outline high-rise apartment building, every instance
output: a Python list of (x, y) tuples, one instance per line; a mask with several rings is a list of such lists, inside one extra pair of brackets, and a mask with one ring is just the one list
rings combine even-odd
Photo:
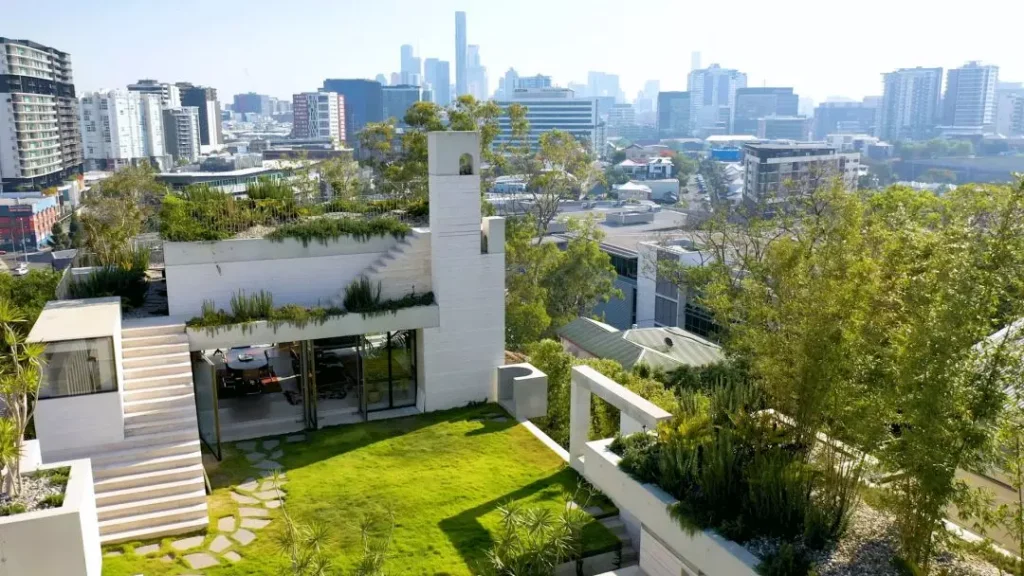
[(813, 132), (815, 140), (823, 140), (830, 134), (846, 133), (853, 134), (875, 134), (876, 128), (877, 105), (873, 102), (866, 99), (862, 102), (824, 102), (814, 109), (814, 128)]
[(168, 83), (161, 83), (152, 79), (142, 79), (133, 84), (128, 85), (128, 90), (134, 92), (138, 92), (146, 94), (155, 94), (160, 96), (161, 104), (162, 108), (175, 108), (181, 106), (180, 90), (177, 85)]
[(682, 91), (667, 91), (658, 93), (657, 104), (657, 125), (660, 138), (678, 138), (691, 136), (691, 123), (690, 116), (691, 110), (690, 93)]
[(588, 71), (587, 97), (610, 97), (615, 99), (615, 102), (621, 102), (625, 99), (620, 87), (618, 75), (595, 71)]
[(397, 85), (397, 86), (382, 87), (383, 111), (385, 119), (395, 119), (398, 126), (405, 126), (405, 116), (408, 109), (421, 100), (422, 95), (420, 87), (411, 85)]
[(369, 123), (381, 122), (384, 118), (383, 113), (382, 87), (379, 82), (363, 79), (325, 79), (322, 87), (323, 91), (336, 93), (344, 97), (345, 109), (345, 130), (346, 138), (350, 141), (355, 141), (358, 137), (358, 133)]
[(793, 93), (793, 88), (783, 87), (746, 87), (736, 89), (731, 133), (739, 135), (754, 135), (758, 134), (760, 120), (770, 116), (781, 116), (792, 117), (798, 114), (799, 96)]
[(79, 101), (80, 123), (86, 169), (116, 170), (143, 160), (149, 161), (159, 168), (167, 168), (160, 94), (141, 93), (136, 91), (110, 90), (83, 94)]
[(959, 128), (971, 128), (990, 131), (994, 128), (996, 108), (996, 90), (998, 82), (998, 66), (984, 65), (974, 60), (962, 67), (948, 70), (947, 74), (945, 95), (943, 99), (943, 126)]
[(198, 160), (200, 153), (200, 128), (199, 109), (195, 107), (177, 107), (175, 108), (166, 108), (162, 110), (165, 148), (167, 154), (173, 156), (175, 160), (184, 160), (190, 162), (194, 162)]
[[(534, 76), (524, 77), (519, 77), (514, 85), (516, 89), (527, 89), (525, 90), (548, 88), (552, 87), (552, 77), (539, 74)], [(506, 87), (507, 85), (507, 78), (506, 80)]]
[(198, 108), (199, 114), (200, 144), (206, 146), (216, 146), (222, 143), (221, 111), (216, 89), (207, 87), (197, 86), (187, 83), (178, 83), (177, 85), (181, 90), (181, 96), (182, 106)]
[(860, 153), (838, 153), (835, 148), (823, 144), (813, 143), (792, 144), (754, 143), (743, 145), (744, 189), (744, 200), (752, 205), (771, 205), (786, 201), (789, 196), (808, 193), (836, 178), (840, 179), (848, 189), (856, 189), (860, 158)]
[(467, 57), (468, 93), (473, 95), (478, 100), (488, 100), (490, 95), (488, 79), (486, 67), (482, 65), (479, 45), (469, 45), (467, 49)]
[(604, 126), (599, 124), (596, 99), (588, 98), (575, 98), (572, 90), (561, 88), (544, 88), (540, 89), (522, 89), (515, 91), (513, 99), (496, 102), (504, 113), (498, 118), (500, 131), (493, 144), (498, 146), (508, 143), (521, 144), (512, 140), (512, 126), (505, 111), (513, 103), (523, 105), (526, 109), (526, 120), (530, 123), (529, 143), (533, 148), (537, 148), (541, 133), (556, 129), (568, 132), (581, 142), (585, 142), (589, 149), (595, 153), (603, 148)]
[(232, 111), (239, 114), (256, 114), (267, 117), (271, 116), (272, 112), (270, 102), (270, 97), (266, 95), (251, 92), (243, 94), (236, 94), (233, 98)]
[(996, 96), (995, 133), (1007, 136), (1016, 136), (1024, 134), (1024, 124), (1021, 123), (1024, 118), (1024, 83), (1015, 83), (1001, 82), (997, 85)]
[(762, 140), (788, 140), (798, 142), (807, 141), (810, 133), (810, 124), (808, 118), (801, 116), (781, 116), (773, 115), (763, 117), (758, 119), (758, 128), (755, 135)]
[(617, 128), (627, 126), (631, 126), (636, 124), (636, 111), (632, 104), (614, 104), (609, 113), (608, 122), (608, 128)]
[(333, 92), (319, 91), (319, 92), (293, 94), (293, 127), (291, 135), (293, 138), (308, 139), (330, 139), (339, 144), (346, 140), (345, 121), (345, 101), (343, 96)]
[(0, 38), (0, 186), (7, 190), (14, 187), (39, 188), (50, 186), (82, 171), (83, 160), (76, 99), (69, 54), (26, 40)]
[(413, 46), (409, 45), (402, 45), (400, 48), (401, 57), (400, 62), (400, 82), (404, 84), (418, 86), (422, 85), (423, 75), (421, 65), (421, 59), (415, 56)]
[(432, 92), (432, 101), (440, 106), (448, 106), (452, 100), (450, 89), (450, 67), (449, 62), (440, 60), (436, 58), (427, 58), (424, 62), (424, 77)]
[(455, 14), (455, 44), (456, 88), (455, 97), (468, 93), (469, 80), (468, 76), (467, 55), (466, 13), (458, 10)]
[(688, 88), (691, 98), (691, 124), (697, 135), (724, 134), (729, 131), (735, 102), (736, 90), (746, 87), (747, 79), (746, 74), (733, 69), (723, 69), (716, 63), (705, 69), (696, 69), (688, 75)]
[(890, 73), (883, 74), (883, 93), (881, 105), (878, 111), (877, 136), (888, 142), (907, 140), (925, 139), (932, 135), (939, 122), (942, 78), (942, 68), (918, 68), (900, 69)]

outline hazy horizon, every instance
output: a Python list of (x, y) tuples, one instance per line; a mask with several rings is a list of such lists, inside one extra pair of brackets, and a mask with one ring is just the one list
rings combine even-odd
[(571, 82), (585, 83), (589, 70), (618, 74), (625, 97), (631, 101), (647, 79), (660, 80), (662, 90), (685, 90), (691, 51), (700, 50), (703, 66), (715, 63), (747, 73), (749, 86), (791, 86), (800, 96), (820, 102), (830, 97), (858, 98), (881, 94), (881, 74), (898, 68), (918, 66), (952, 68), (973, 60), (1000, 66), (1000, 81), (1024, 81), (1024, 63), (1012, 48), (1016, 23), (1024, 17), (1024, 3), (973, 2), (968, 10), (937, 10), (933, 6), (869, 0), (837, 10), (812, 1), (734, 2), (724, 11), (721, 4), (626, 5), (608, 0), (546, 2), (523, 0), (512, 6), (474, 0), (421, 3), (393, 0), (366, 3), (299, 0), (287, 3), (253, 0), (241, 4), (195, 0), (145, 5), (124, 0), (85, 3), (73, 0), (0, 0), (0, 36), (32, 40), (71, 53), (75, 85), (80, 92), (121, 87), (145, 77), (167, 82), (187, 81), (217, 88), (221, 102), (230, 102), (233, 94), (253, 91), (285, 99), (295, 92), (316, 90), (327, 77), (369, 78), (398, 71), (400, 45), (413, 44), (420, 59), (434, 57), (451, 62), (451, 80), (454, 84), (454, 12), (467, 11), (467, 43), (480, 45), (481, 60), (487, 68), (491, 94), (510, 65), (521, 75), (548, 74), (562, 87)]

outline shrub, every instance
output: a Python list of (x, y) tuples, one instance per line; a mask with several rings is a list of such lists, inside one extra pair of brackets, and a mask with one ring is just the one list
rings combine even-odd
[(346, 310), (354, 312), (376, 309), (380, 302), (382, 287), (379, 281), (375, 288), (372, 282), (366, 276), (361, 276), (359, 279), (353, 282), (346, 287), (343, 303)]
[(39, 503), (39, 508), (58, 508), (62, 506), (64, 501), (65, 496), (62, 492), (61, 494), (52, 494), (48, 495), (42, 499)]
[(23, 504), (19, 503), (12, 503), (4, 505), (0, 505), (0, 516), (10, 516), (26, 512), (26, 508)]
[(411, 231), (411, 227), (393, 218), (383, 217), (368, 219), (319, 217), (299, 222), (295, 222), (282, 225), (266, 236), (270, 240), (281, 241), (287, 238), (300, 239), (305, 246), (314, 240), (326, 244), (328, 240), (334, 240), (344, 236), (352, 236), (359, 240), (366, 240), (373, 237), (390, 235), (399, 239), (403, 238)]
[(806, 553), (798, 550), (790, 543), (784, 543), (772, 554), (763, 559), (757, 568), (759, 574), (763, 576), (808, 576), (811, 572), (811, 562)]
[(230, 304), (233, 318), (237, 323), (241, 323), (259, 320), (268, 319), (274, 311), (272, 293), (263, 290), (247, 295), (242, 289), (231, 297)]
[(148, 288), (145, 270), (125, 268), (114, 266), (105, 266), (94, 271), (82, 279), (69, 283), (68, 288), (68, 295), (74, 299), (95, 298), (117, 296), (122, 298), (122, 306), (126, 309), (138, 308), (144, 305)]
[(294, 191), (291, 186), (283, 182), (262, 178), (258, 182), (248, 185), (246, 189), (246, 194), (250, 200), (255, 200), (272, 199), (285, 201), (290, 200), (294, 200)]

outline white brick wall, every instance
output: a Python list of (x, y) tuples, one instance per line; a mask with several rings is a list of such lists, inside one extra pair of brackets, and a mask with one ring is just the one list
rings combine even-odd
[[(425, 229), (416, 229), (389, 252), (396, 258), (384, 261), (384, 268), (375, 273), (366, 274), (374, 284), (380, 282), (382, 290), (382, 299), (399, 299), (411, 293), (423, 294), (432, 290), (431, 265), (431, 244), (430, 231)], [(402, 252), (396, 252), (400, 248)]]

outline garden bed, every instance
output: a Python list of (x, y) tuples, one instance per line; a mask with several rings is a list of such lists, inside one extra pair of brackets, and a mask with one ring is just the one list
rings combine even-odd
[(6, 495), (0, 496), (0, 516), (11, 516), (22, 513), (62, 507), (70, 474), (70, 467), (66, 466), (26, 473), (22, 475), (22, 489), (19, 495), (12, 498)]

